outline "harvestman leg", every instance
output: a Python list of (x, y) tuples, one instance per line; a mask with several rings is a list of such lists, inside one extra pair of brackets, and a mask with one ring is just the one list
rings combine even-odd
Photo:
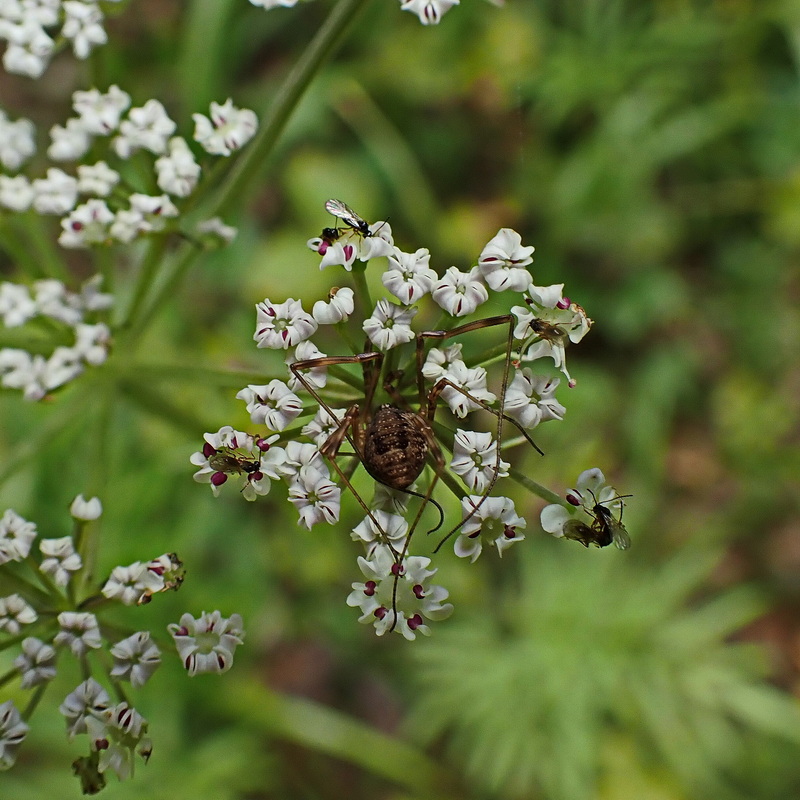
[[(343, 440), (347, 439), (356, 454), (363, 463), (363, 430), (361, 409), (355, 403), (347, 411), (337, 427), (319, 449), (320, 453), (328, 459), (346, 486), (381, 534), (398, 562), (400, 557), (370, 509), (355, 489), (347, 476), (335, 460)], [(328, 356), (297, 361), (289, 365), (291, 371), (309, 393), (327, 413), (332, 421), (337, 419), (330, 407), (300, 371), (310, 369), (337, 365), (360, 364), (364, 367), (365, 379), (365, 406), (369, 408), (385, 354), (378, 352), (369, 352), (351, 356)], [(367, 377), (367, 365), (370, 365), (371, 373)]]

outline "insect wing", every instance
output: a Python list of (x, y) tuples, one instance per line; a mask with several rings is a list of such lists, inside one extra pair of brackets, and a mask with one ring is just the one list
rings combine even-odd
[(369, 235), (369, 224), (342, 201), (334, 199), (328, 199), (325, 204), (326, 210), (332, 215), (340, 219), (347, 225), (365, 236)]
[(611, 528), (612, 540), (616, 547), (621, 550), (625, 550), (629, 548), (631, 544), (630, 536), (625, 528), (621, 523), (614, 520), (611, 524)]

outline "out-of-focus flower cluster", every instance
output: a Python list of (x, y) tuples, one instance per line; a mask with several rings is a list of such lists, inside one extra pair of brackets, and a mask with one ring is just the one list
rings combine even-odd
[[(25, 175), (0, 175), (0, 206), (15, 212), (33, 211), (62, 218), (59, 243), (68, 249), (130, 242), (141, 236), (177, 227), (181, 201), (194, 193), (201, 176), (201, 166), (186, 139), (176, 134), (177, 126), (159, 101), (151, 98), (141, 106), (131, 107), (131, 96), (113, 84), (105, 94), (95, 89), (73, 93), (74, 117), (50, 130), (49, 160), (57, 162), (77, 162), (74, 170), (68, 172), (60, 167), (49, 167), (43, 177), (31, 179)], [(236, 108), (229, 98), (224, 104), (211, 103), (210, 115), (194, 114), (194, 139), (207, 154), (227, 157), (251, 140), (257, 128), (256, 114), (250, 110)], [(0, 114), (0, 133), (8, 131), (8, 137), (0, 136), (0, 161), (7, 170), (16, 171), (36, 151), (34, 126), (27, 120), (12, 121)], [(140, 150), (153, 156), (153, 180), (136, 186), (124, 163)], [(193, 233), (229, 242), (236, 232), (217, 219), (203, 221)]]
[[(73, 764), (87, 794), (97, 792), (105, 783), (105, 773), (110, 770), (122, 780), (132, 775), (136, 753), (146, 761), (152, 749), (147, 720), (128, 703), (125, 683), (136, 689), (144, 685), (161, 663), (162, 649), (151, 631), (133, 629), (126, 635), (120, 634), (118, 624), (108, 627), (102, 624), (102, 614), (115, 602), (131, 606), (147, 604), (155, 594), (178, 589), (183, 581), (183, 567), (175, 554), (166, 554), (152, 560), (115, 568), (99, 593), (86, 584), (82, 552), (90, 528), (103, 512), (99, 499), (77, 497), (70, 508), (75, 527), (71, 535), (51, 539), (40, 537), (36, 525), (9, 508), (0, 518), (0, 586), (16, 589), (0, 597), (0, 648), (19, 648), (12, 664), (22, 690), (34, 690), (23, 714), (11, 699), (0, 703), (0, 770), (10, 768), (29, 729), (29, 720), (64, 658), (77, 658), (85, 678), (59, 705), (70, 741), (80, 735), (88, 736), (88, 753)], [(234, 651), (244, 638), (241, 616), (235, 614), (226, 619), (218, 611), (195, 618), (185, 613), (179, 623), (168, 626), (177, 655), (190, 676), (205, 672), (222, 673), (231, 668)], [(113, 694), (123, 702), (112, 702), (107, 686), (113, 687)]]
[[(431, 557), (412, 554), (410, 542), (423, 514), (428, 521), (436, 488), (452, 491), (461, 502), (462, 518), (447, 523), (439, 546), (453, 535), (456, 555), (475, 561), (487, 544), (502, 555), (511, 544), (521, 541), (526, 523), (509, 497), (493, 493), (510, 471), (504, 452), (511, 444), (532, 443), (529, 432), (545, 421), (562, 420), (566, 409), (556, 397), (560, 372), (573, 384), (565, 364), (566, 344), (579, 342), (592, 325), (583, 309), (563, 295), (563, 285), (536, 286), (529, 270), (533, 252), (512, 229), (502, 229), (487, 243), (473, 267), (434, 270), (428, 249), (405, 252), (395, 246), (390, 225), (384, 221), (367, 224), (340, 201), (327, 202), (342, 227), (326, 228), (306, 244), (322, 257), (320, 268), (338, 265), (354, 275), (353, 285), (332, 288), (327, 299), (265, 299), (256, 306), (256, 347), (286, 351), (287, 374), (244, 387), (237, 395), (245, 404), (253, 424), (268, 428), (262, 435), (227, 426), (206, 435), (203, 449), (192, 455), (196, 481), (208, 483), (216, 496), (224, 485), (234, 484), (248, 501), (267, 494), (274, 482), (284, 482), (303, 528), (339, 521), (343, 486), (348, 486), (366, 515), (351, 533), (366, 549), (357, 562), (365, 581), (354, 584), (347, 603), (361, 610), (360, 621), (373, 624), (378, 634), (393, 630), (411, 639), (430, 632), (425, 621), (442, 619), (452, 611), (446, 590), (432, 583)], [(354, 456), (375, 480), (373, 499), (363, 499), (350, 480)], [(387, 259), (381, 278), (385, 296), (370, 299), (365, 273), (375, 270), (377, 258)], [(396, 473), (415, 457), (417, 469), (399, 480), (381, 472), (387, 459)], [(481, 307), (492, 296), (491, 316), (481, 316)], [(340, 466), (336, 456), (350, 452), (349, 466)], [(516, 428), (516, 442), (501, 434)]]
[(27, 328), (35, 328), (37, 322), (45, 318), (49, 323), (39, 332), (50, 340), (53, 336), (59, 341), (72, 338), (72, 344), (59, 344), (47, 355), (25, 349), (8, 347), (0, 348), (0, 386), (22, 391), (25, 399), (32, 401), (40, 400), (56, 389), (78, 377), (87, 366), (98, 366), (106, 360), (111, 342), (111, 331), (104, 322), (89, 322), (97, 313), (107, 310), (113, 303), (113, 296), (99, 291), (103, 279), (98, 275), (85, 282), (78, 293), (70, 292), (61, 281), (50, 279), (35, 281), (31, 287), (6, 281), (0, 283), (0, 318), (6, 328), (14, 328), (28, 324)]
[[(400, 0), (401, 9), (416, 14), (423, 25), (438, 24), (445, 13), (452, 7), (460, 4), (460, 0)], [(252, 5), (268, 9), (272, 9), (280, 7), (294, 7), (299, 0), (249, 0)]]
[(5, 40), (6, 46), (3, 56), (3, 65), (7, 72), (38, 78), (44, 73), (51, 59), (64, 43), (71, 45), (74, 55), (81, 60), (86, 59), (94, 48), (107, 42), (107, 35), (103, 25), (105, 13), (121, 0), (1, 0), (0, 5), (0, 39)]

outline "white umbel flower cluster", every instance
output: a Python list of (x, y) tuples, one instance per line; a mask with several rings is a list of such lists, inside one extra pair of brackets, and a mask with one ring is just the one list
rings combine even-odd
[[(113, 84), (105, 92), (95, 89), (73, 93), (74, 117), (50, 129), (49, 159), (62, 165), (47, 168), (44, 177), (31, 179), (25, 175), (0, 175), (0, 206), (18, 213), (32, 208), (38, 214), (61, 216), (60, 245), (71, 249), (130, 242), (139, 237), (177, 227), (181, 201), (193, 194), (202, 175), (202, 166), (188, 141), (176, 133), (178, 126), (161, 102), (153, 98), (134, 108), (129, 94)], [(212, 103), (210, 117), (194, 113), (194, 138), (201, 150), (200, 156), (229, 156), (247, 143), (257, 131), (257, 118), (252, 110), (236, 108), (230, 98), (224, 104)], [(0, 163), (10, 170), (17, 170), (35, 150), (33, 126), (26, 120), (11, 121), (0, 111)], [(121, 163), (141, 151), (153, 157), (154, 181), (161, 193), (147, 194), (136, 191), (121, 178)], [(225, 243), (233, 234), (219, 220), (199, 222), (198, 232)], [(92, 163), (77, 163), (73, 172), (65, 166), (71, 162), (81, 162), (92, 149)], [(76, 7), (85, 4), (74, 0)]]
[[(335, 223), (306, 243), (320, 258), (320, 268), (339, 266), (350, 286), (334, 286), (325, 298), (265, 299), (256, 306), (255, 342), (258, 348), (286, 352), (287, 372), (238, 391), (253, 425), (267, 428), (267, 433), (239, 431), (228, 425), (205, 435), (204, 448), (191, 456), (196, 481), (209, 483), (215, 496), (229, 482), (249, 501), (267, 493), (272, 482), (284, 482), (301, 530), (339, 522), (345, 488), (366, 514), (350, 533), (367, 551), (358, 563), (366, 582), (355, 584), (347, 603), (362, 609), (361, 621), (373, 624), (378, 634), (394, 631), (410, 639), (429, 632), (428, 622), (450, 614), (446, 590), (429, 584), (431, 558), (413, 553), (414, 531), (431, 517), (432, 530), (444, 529), (439, 547), (452, 536), (456, 554), (474, 562), (488, 543), (502, 556), (511, 545), (524, 540), (525, 520), (499, 488), (512, 469), (503, 433), (516, 428), (518, 441), (535, 445), (528, 432), (545, 422), (563, 420), (566, 409), (555, 396), (560, 381), (552, 372), (565, 372), (565, 346), (579, 341), (592, 325), (581, 308), (563, 296), (563, 285), (537, 288), (530, 270), (534, 251), (517, 232), (504, 227), (486, 243), (474, 265), (437, 269), (429, 249), (400, 250), (386, 221), (368, 223), (339, 199), (325, 204)], [(448, 522), (436, 494), (448, 489), (458, 495), (463, 515)], [(362, 498), (353, 469), (360, 463), (375, 481), (375, 498)], [(378, 280), (365, 281), (381, 257), (387, 259), (380, 280), (386, 294), (374, 296)], [(482, 306), (492, 298), (492, 312), (481, 317)]]
[[(443, 15), (450, 9), (459, 4), (461, 0), (400, 0), (402, 10), (416, 14), (423, 25), (434, 25), (439, 23)], [(286, 8), (295, 6), (298, 0), (248, 0), (251, 4), (265, 9)]]

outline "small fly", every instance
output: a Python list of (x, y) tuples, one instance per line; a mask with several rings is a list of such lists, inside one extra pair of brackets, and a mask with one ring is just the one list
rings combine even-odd
[[(330, 199), (325, 202), (325, 207), (328, 212), (335, 217), (342, 220), (345, 224), (364, 237), (370, 237), (373, 235), (367, 222), (357, 214), (348, 206), (340, 200)], [(338, 233), (338, 229), (324, 229), (322, 239), (332, 238), (330, 236), (326, 237), (325, 234), (329, 234), (335, 231)]]

